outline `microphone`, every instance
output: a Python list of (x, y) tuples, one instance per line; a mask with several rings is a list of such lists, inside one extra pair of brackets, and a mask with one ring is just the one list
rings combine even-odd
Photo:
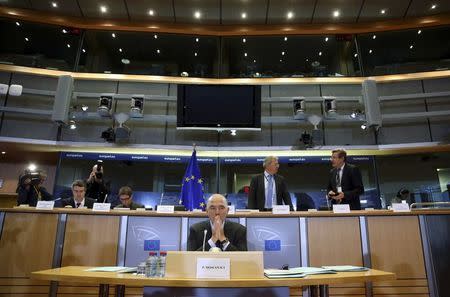
[(205, 245), (207, 232), (207, 229), (205, 229), (204, 232), (203, 243), (202, 250), (204, 253), (205, 249)]

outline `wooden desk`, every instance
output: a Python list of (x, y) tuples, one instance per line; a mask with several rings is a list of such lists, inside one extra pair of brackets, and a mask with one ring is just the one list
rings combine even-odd
[(312, 287), (312, 292), (319, 292), (320, 296), (328, 296), (328, 285), (333, 284), (338, 284), (373, 281), (384, 281), (395, 280), (395, 273), (371, 269), (364, 272), (342, 272), (335, 274), (329, 274), (313, 275), (302, 278), (278, 279), (259, 278), (247, 279), (232, 279), (228, 280), (208, 279), (186, 279), (164, 278), (148, 278), (131, 274), (124, 274), (113, 272), (88, 272), (84, 270), (92, 267), (82, 266), (69, 266), (60, 268), (38, 271), (31, 274), (31, 279), (82, 283), (100, 285), (99, 296), (108, 296), (109, 290), (109, 285), (116, 285), (116, 296), (123, 296), (126, 286), (173, 287), (202, 287), (206, 288), (229, 287), (236, 288), (279, 287), (298, 287), (307, 286)]

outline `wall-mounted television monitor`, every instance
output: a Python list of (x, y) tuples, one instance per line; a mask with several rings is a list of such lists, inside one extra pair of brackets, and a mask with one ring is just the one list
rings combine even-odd
[(196, 85), (178, 85), (177, 96), (177, 129), (227, 130), (228, 129), (251, 130), (261, 130), (261, 87), (250, 85)]

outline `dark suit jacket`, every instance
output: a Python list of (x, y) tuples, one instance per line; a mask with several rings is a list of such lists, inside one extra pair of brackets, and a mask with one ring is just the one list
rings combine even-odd
[[(61, 199), (61, 203), (62, 207), (64, 207), (68, 205), (70, 205), (74, 208), (76, 208), (75, 201), (73, 197), (69, 197), (71, 198)], [(85, 201), (84, 206), (90, 209), (94, 208), (93, 207), (94, 202), (97, 202), (93, 199), (88, 197), (85, 197)]]
[[(346, 163), (343, 170), (341, 182), (342, 191), (344, 194), (344, 198), (340, 204), (349, 204), (351, 210), (360, 210), (361, 206), (359, 196), (364, 193), (364, 189), (362, 181), (362, 177), (360, 171), (356, 166)], [(337, 192), (336, 178), (337, 170), (338, 169), (334, 168), (330, 172), (329, 179), (328, 188), (327, 186), (328, 191), (326, 192), (332, 191)], [(331, 199), (330, 200), (335, 204), (335, 200)]]
[[(17, 201), (17, 205), (23, 204), (27, 204), (30, 206), (37, 206), (38, 196), (39, 195), (35, 188), (31, 185), (30, 186), (27, 191), (25, 186), (20, 185), (16, 190), (18, 194)], [(47, 201), (53, 200), (53, 196), (47, 191), (45, 187), (39, 187), (39, 190), (41, 194), (41, 199)]]
[[(242, 226), (241, 224), (229, 221), (226, 220), (224, 226), (224, 233), (226, 237), (230, 242), (226, 250), (227, 251), (247, 251), (247, 246), (246, 227)], [(206, 229), (207, 231), (205, 243), (205, 251), (207, 251), (211, 248), (208, 242), (212, 235), (212, 231), (211, 227), (210, 220), (202, 221), (191, 226), (188, 238), (187, 249), (189, 251), (202, 251), (203, 246), (204, 230)]]
[[(265, 204), (265, 190), (264, 181), (265, 177), (263, 173), (252, 177), (250, 187), (248, 198), (248, 209), (258, 209), (263, 212)], [(287, 186), (284, 179), (281, 175), (276, 174), (274, 176), (276, 191), (276, 195), (277, 205), (289, 205), (291, 211), (293, 211), (293, 207), (292, 203), (291, 198), (287, 190)]]

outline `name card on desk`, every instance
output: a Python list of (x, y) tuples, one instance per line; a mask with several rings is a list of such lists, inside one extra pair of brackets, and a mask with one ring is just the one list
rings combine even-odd
[(158, 205), (157, 209), (157, 213), (174, 213), (174, 205)]
[(229, 209), (228, 214), (235, 214), (236, 213), (235, 209), (235, 205), (229, 205)]
[(36, 209), (45, 210), (53, 210), (54, 206), (54, 201), (38, 201), (36, 207)]
[(289, 214), (290, 212), (289, 205), (273, 205), (272, 212), (274, 214)]
[(406, 203), (392, 203), (392, 208), (394, 212), (410, 212), (410, 209), (408, 204)]
[(108, 212), (110, 211), (111, 203), (94, 203), (93, 207), (93, 211), (104, 212)]
[(350, 213), (350, 211), (349, 204), (334, 204), (333, 207), (333, 213)]
[(196, 278), (204, 278), (225, 279), (230, 279), (230, 258), (197, 258), (197, 269)]

